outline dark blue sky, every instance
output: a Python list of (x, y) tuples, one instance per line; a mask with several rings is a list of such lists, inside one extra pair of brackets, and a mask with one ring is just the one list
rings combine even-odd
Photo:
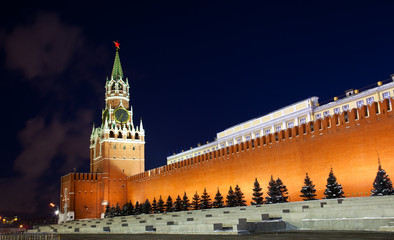
[(318, 96), (322, 102), (351, 88), (359, 88), (387, 78), (394, 72), (394, 19), (392, 15), (394, 3), (387, 1), (377, 3), (357, 1), (335, 2), (307, 2), (281, 1), (275, 4), (252, 1), (148, 1), (108, 2), (104, 4), (77, 2), (62, 3), (50, 1), (40, 3), (29, 1), (0, 9), (0, 72), (3, 101), (1, 162), (0, 175), (0, 188), (4, 197), (0, 198), (0, 214), (9, 213), (37, 215), (49, 213), (47, 202), (58, 201), (61, 176), (73, 171), (84, 172), (89, 171), (89, 138), (93, 122), (99, 125), (104, 104), (104, 85), (106, 77), (111, 74), (115, 51), (113, 41), (120, 41), (120, 56), (124, 73), (129, 78), (135, 125), (142, 116), (146, 133), (146, 168), (150, 169), (166, 164), (166, 157), (170, 154), (213, 139), (218, 131), (311, 96)]

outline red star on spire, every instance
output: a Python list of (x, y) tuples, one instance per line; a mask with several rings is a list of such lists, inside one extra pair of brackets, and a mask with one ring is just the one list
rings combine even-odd
[(114, 41), (115, 46), (117, 50), (120, 48), (120, 43), (119, 45), (118, 41)]

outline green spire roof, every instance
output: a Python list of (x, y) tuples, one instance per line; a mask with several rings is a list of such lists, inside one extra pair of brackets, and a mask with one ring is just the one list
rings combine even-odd
[(118, 50), (119, 49), (117, 46), (116, 50), (116, 54), (114, 63), (112, 73), (112, 77), (110, 78), (116, 80), (123, 79), (123, 73), (120, 61)]

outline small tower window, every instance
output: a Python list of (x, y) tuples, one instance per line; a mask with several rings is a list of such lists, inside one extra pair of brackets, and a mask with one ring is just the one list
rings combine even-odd
[(132, 149), (135, 150), (135, 146), (134, 145)]
[(126, 146), (123, 146), (123, 150), (126, 150)]
[(114, 132), (112, 131), (110, 131), (109, 138), (114, 138)]
[(118, 137), (118, 138), (122, 138), (122, 134), (119, 130)]
[(116, 145), (115, 146), (114, 144), (113, 149), (116, 149)]
[(137, 132), (135, 135), (135, 139), (139, 139), (139, 134)]

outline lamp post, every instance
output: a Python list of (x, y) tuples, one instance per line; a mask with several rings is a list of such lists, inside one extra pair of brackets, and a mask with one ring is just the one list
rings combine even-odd
[(59, 210), (59, 206), (53, 203), (50, 203), (50, 205), (52, 208), (56, 207), (55, 213), (56, 217), (56, 221), (58, 225), (59, 219), (59, 215), (60, 211)]

